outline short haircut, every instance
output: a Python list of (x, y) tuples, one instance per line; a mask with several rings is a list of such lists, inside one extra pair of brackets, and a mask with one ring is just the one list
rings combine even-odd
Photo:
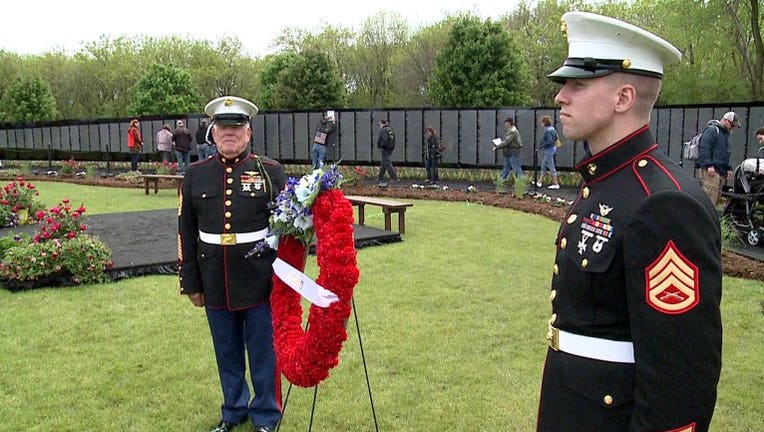
[(544, 126), (549, 126), (552, 124), (552, 120), (550, 116), (546, 115), (542, 116), (540, 120), (541, 120), (542, 124), (546, 125)]
[(619, 85), (624, 85), (628, 84), (633, 86), (637, 92), (637, 98), (635, 102), (635, 108), (640, 114), (649, 116), (659, 96), (662, 82), (660, 78), (643, 75), (622, 73), (613, 73), (605, 76)]
[(758, 135), (764, 135), (764, 127), (761, 127), (757, 129), (755, 134)]

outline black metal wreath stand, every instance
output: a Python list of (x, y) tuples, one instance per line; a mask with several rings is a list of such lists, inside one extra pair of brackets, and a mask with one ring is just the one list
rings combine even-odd
[[(379, 427), (374, 405), (367, 364), (363, 347), (362, 339), (356, 305), (354, 298), (351, 298), (353, 314), (356, 326), (360, 351), (364, 369), (366, 382), (372, 415), (376, 432), (379, 432)], [(311, 432), (313, 423), (317, 399), (318, 385), (314, 386), (313, 398), (310, 416), (310, 420), (308, 428), (308, 432)], [(278, 432), (281, 424), (281, 420), (286, 412), (289, 398), (293, 384), (290, 383), (286, 394), (282, 410), (282, 415), (276, 427), (276, 432)], [(305, 330), (307, 330), (307, 322), (306, 324)]]

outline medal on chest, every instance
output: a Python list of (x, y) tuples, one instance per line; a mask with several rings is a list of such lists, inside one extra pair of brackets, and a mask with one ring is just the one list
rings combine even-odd
[(246, 171), (240, 176), (241, 190), (243, 192), (265, 192), (265, 182), (263, 176), (257, 171)]
[(591, 251), (595, 253), (600, 253), (605, 245), (612, 237), (614, 230), (611, 219), (607, 216), (614, 208), (601, 203), (599, 205), (599, 214), (593, 212), (587, 217), (582, 218), (580, 229), (581, 237), (577, 245), (579, 255), (584, 255), (591, 244)]

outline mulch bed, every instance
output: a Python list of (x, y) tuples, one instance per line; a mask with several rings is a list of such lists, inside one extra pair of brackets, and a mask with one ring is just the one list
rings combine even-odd
[[(347, 195), (379, 196), (402, 199), (438, 200), (445, 201), (478, 203), (503, 208), (509, 208), (546, 217), (556, 221), (562, 221), (568, 207), (548, 203), (528, 197), (522, 198), (517, 198), (510, 194), (499, 194), (494, 192), (480, 191), (470, 192), (466, 190), (450, 189), (446, 191), (438, 189), (413, 189), (405, 187), (397, 187), (379, 188), (375, 186), (353, 186), (344, 185), (343, 189)], [(760, 262), (735, 253), (730, 251), (723, 251), (722, 258), (724, 271), (726, 275), (748, 279), (764, 281), (764, 262)], [(81, 184), (111, 187), (127, 187), (144, 188), (143, 182), (131, 184), (125, 181), (111, 177), (83, 178), (56, 176), (28, 176), (29, 181), (61, 181)], [(160, 181), (160, 188), (175, 188), (174, 181)]]
[[(510, 194), (501, 194), (483, 191), (469, 192), (462, 190), (452, 189), (447, 191), (426, 189), (420, 190), (405, 188), (381, 188), (365, 186), (342, 186), (347, 194), (381, 196), (403, 199), (422, 199), (479, 203), (502, 208), (509, 208), (546, 217), (556, 221), (561, 221), (564, 217), (568, 206), (560, 206), (543, 202), (529, 197), (517, 198)], [(722, 256), (723, 268), (726, 275), (748, 279), (764, 281), (764, 262), (757, 261), (730, 251), (723, 251)]]

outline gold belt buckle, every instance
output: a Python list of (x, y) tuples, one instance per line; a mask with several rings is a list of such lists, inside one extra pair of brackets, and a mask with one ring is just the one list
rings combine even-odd
[(236, 245), (236, 237), (235, 233), (225, 233), (221, 234), (221, 245)]
[(559, 330), (551, 325), (549, 325), (549, 329), (547, 335), (547, 339), (550, 347), (555, 351), (559, 351)]

